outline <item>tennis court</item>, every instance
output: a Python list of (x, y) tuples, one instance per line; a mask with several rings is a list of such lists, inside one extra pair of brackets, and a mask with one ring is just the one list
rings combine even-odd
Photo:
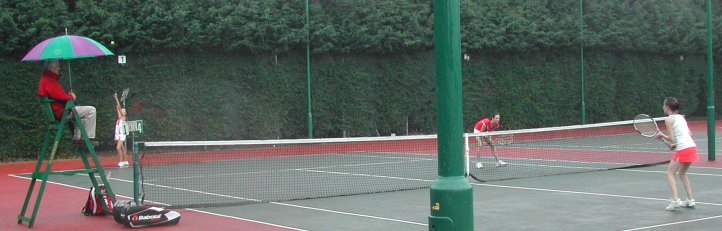
[[(146, 200), (183, 207), (199, 207), (194, 209), (179, 209), (184, 216), (178, 226), (168, 228), (181, 229), (197, 224), (194, 215), (212, 216), (215, 224), (238, 222), (263, 225), (252, 229), (320, 230), (425, 230), (429, 211), (429, 186), (435, 179), (436, 165), (433, 142), (410, 140), (416, 144), (412, 150), (405, 150), (409, 145), (359, 145), (342, 146), (325, 144), (324, 153), (300, 149), (303, 155), (290, 155), (291, 146), (269, 148), (256, 145), (247, 153), (255, 153), (229, 159), (213, 149), (203, 145), (205, 161), (190, 163), (174, 153), (163, 165), (144, 165), (144, 175), (154, 170), (165, 178), (144, 180)], [(474, 214), (475, 230), (671, 230), (683, 227), (688, 230), (708, 230), (722, 224), (722, 201), (718, 184), (722, 178), (722, 163), (706, 161), (706, 138), (704, 132), (695, 132), (701, 160), (689, 172), (698, 204), (694, 209), (680, 208), (672, 212), (664, 210), (669, 192), (664, 179), (665, 165), (603, 171), (597, 170), (617, 167), (601, 165), (588, 155), (597, 156), (601, 153), (626, 153), (630, 156), (648, 158), (655, 155), (648, 145), (630, 145), (628, 141), (642, 136), (603, 135), (604, 139), (578, 138), (572, 143), (558, 139), (541, 142), (537, 140), (525, 142), (523, 136), (517, 134), (515, 144), (498, 149), (509, 165), (498, 168), (489, 163), (484, 169), (470, 169), (471, 173), (481, 177), (511, 175), (510, 179), (496, 179), (483, 183), (469, 178), (474, 190)], [(118, 169), (110, 168), (110, 179), (117, 194), (129, 197), (133, 196), (133, 168)], [(558, 156), (568, 149), (582, 154), (584, 160), (552, 161), (547, 153), (536, 161), (513, 150), (552, 149)], [(88, 187), (87, 176), (53, 176), (52, 181), (76, 188), (78, 211), (85, 199), (84, 188)], [(48, 227), (43, 221), (54, 216), (83, 216), (70, 210), (69, 214), (40, 214), (37, 227)], [(259, 150), (275, 150), (272, 156), (259, 158)], [(110, 227), (123, 228), (110, 219), (98, 218)], [(626, 158), (610, 156), (614, 166)], [(49, 193), (44, 205), (56, 199)], [(25, 177), (29, 174), (14, 174), (12, 178)], [(492, 163), (487, 151), (484, 162)], [(285, 154), (278, 154), (278, 148), (286, 148)], [(574, 169), (575, 174), (567, 174), (567, 169)], [(533, 175), (512, 175), (520, 172)], [(704, 129), (703, 124), (692, 129)], [(11, 228), (26, 228), (19, 224)], [(194, 149), (192, 157), (200, 152)]]

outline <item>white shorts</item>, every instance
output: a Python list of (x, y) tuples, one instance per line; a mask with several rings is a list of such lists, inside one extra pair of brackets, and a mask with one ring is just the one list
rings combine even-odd
[(126, 141), (126, 135), (120, 135), (116, 134), (114, 138), (114, 140), (119, 141)]
[(119, 141), (126, 141), (126, 135), (122, 133), (123, 127), (122, 125), (116, 125), (115, 132), (114, 140)]

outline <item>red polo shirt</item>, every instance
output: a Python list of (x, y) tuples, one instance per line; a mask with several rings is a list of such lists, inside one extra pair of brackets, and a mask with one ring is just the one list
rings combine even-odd
[[(484, 118), (479, 121), (478, 121), (474, 127), (475, 129), (480, 131), (483, 132), (492, 131), (499, 127), (501, 123), (497, 123), (492, 126), (491, 123), (491, 119), (489, 118)], [(484, 130), (482, 130), (483, 125), (486, 125)]]

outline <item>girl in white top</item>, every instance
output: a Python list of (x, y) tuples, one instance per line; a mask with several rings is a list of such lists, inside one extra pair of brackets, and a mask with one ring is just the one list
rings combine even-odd
[[(684, 117), (679, 114), (680, 101), (673, 97), (667, 97), (663, 103), (663, 109), (665, 114), (669, 115), (665, 120), (665, 124), (669, 134), (660, 133), (656, 138), (667, 141), (670, 148), (675, 151), (672, 157), (666, 173), (668, 182), (672, 195), (670, 203), (666, 208), (668, 210), (673, 210), (677, 207), (683, 206), (691, 208), (695, 206), (695, 200), (694, 200), (690, 183), (686, 173), (692, 163), (698, 161), (697, 148), (695, 143), (691, 136), (691, 132)], [(677, 173), (684, 186), (687, 196), (686, 201), (681, 201), (678, 195), (674, 174)]]
[(117, 166), (121, 168), (128, 167), (129, 164), (126, 158), (126, 147), (125, 143), (126, 137), (125, 133), (126, 109), (122, 108), (119, 99), (118, 101), (117, 93), (113, 93), (113, 96), (116, 103), (117, 121), (116, 119), (115, 134), (114, 138), (116, 141), (116, 146), (117, 154), (119, 161)]

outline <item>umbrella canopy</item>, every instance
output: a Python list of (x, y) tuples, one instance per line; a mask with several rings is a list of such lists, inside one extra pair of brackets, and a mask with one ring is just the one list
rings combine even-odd
[(83, 36), (66, 35), (65, 35), (47, 39), (36, 45), (23, 57), (22, 61), (39, 61), (49, 59), (71, 59), (88, 58), (101, 56), (114, 55), (111, 51), (97, 41)]

